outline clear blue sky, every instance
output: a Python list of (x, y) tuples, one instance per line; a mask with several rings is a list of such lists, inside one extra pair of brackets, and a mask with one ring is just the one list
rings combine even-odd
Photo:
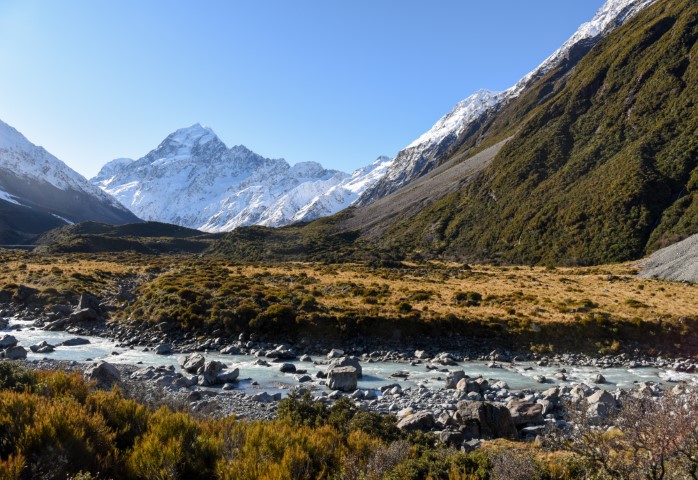
[(289, 162), (318, 161), (325, 166), (350, 171), (373, 161), (378, 155), (393, 155), (417, 138), (460, 100), (480, 88), (506, 89), (555, 50), (603, 4), (603, 0), (345, 0), (300, 1), (62, 0), (0, 0), (0, 118), (89, 178), (113, 157), (141, 158), (173, 130), (199, 122), (212, 128), (228, 146), (242, 144), (265, 156), (286, 158)]

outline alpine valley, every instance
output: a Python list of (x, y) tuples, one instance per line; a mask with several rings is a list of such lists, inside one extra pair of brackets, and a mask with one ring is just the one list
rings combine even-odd
[[(504, 91), (477, 90), (392, 158), (383, 156), (351, 174), (325, 168), (317, 163), (265, 158), (240, 145), (229, 147), (210, 128), (197, 124), (174, 131), (141, 159), (114, 159), (89, 181), (0, 121), (0, 407), (0, 480), (182, 479), (429, 480), (650, 480), (698, 479), (698, 0), (609, 0), (537, 68)], [(207, 2), (207, 9), (187, 8), (186, 26), (201, 17), (206, 28), (228, 2)], [(176, 1), (147, 26), (157, 36), (173, 25), (160, 19), (184, 14)], [(203, 45), (182, 29), (175, 31), (193, 49)], [(261, 17), (270, 25), (279, 15), (270, 8)], [(456, 70), (439, 64), (439, 80)], [(203, 78), (216, 70), (210, 65), (194, 73)], [(443, 28), (465, 28), (445, 18)], [(229, 31), (214, 31), (232, 43)], [(269, 27), (264, 38), (279, 39)]]

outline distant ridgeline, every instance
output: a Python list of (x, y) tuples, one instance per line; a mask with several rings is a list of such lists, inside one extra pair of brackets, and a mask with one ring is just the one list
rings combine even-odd
[(539, 78), (532, 79), (517, 97), (478, 118), (476, 127), (465, 130), (443, 155), (436, 159), (432, 169), (386, 196), (325, 219), (275, 230), (257, 227), (236, 229), (211, 247), (210, 252), (239, 259), (396, 259), (433, 257), (471, 261), (499, 261), (517, 263), (591, 264), (631, 260), (698, 232), (698, 46), (698, 3), (694, 0), (658, 0), (592, 46), (573, 52)]

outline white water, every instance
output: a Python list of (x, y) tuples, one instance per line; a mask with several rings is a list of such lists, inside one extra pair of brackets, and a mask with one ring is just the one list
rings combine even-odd
[[(600, 386), (606, 389), (631, 388), (634, 383), (651, 381), (665, 383), (688, 381), (698, 385), (698, 375), (681, 373), (670, 370), (651, 368), (626, 369), (622, 368), (575, 367), (563, 365), (538, 366), (530, 362), (524, 362), (502, 368), (490, 369), (485, 362), (469, 361), (448, 368), (452, 370), (463, 370), (471, 377), (482, 377), (505, 381), (511, 389), (545, 389), (558, 385), (584, 382), (592, 386), (595, 375), (601, 373), (608, 382)], [(51, 354), (37, 354), (29, 351), (29, 346), (44, 341), (54, 345), (76, 336), (66, 332), (53, 332), (32, 328), (32, 322), (12, 320), (8, 328), (3, 331), (16, 337), (19, 343), (28, 350), (27, 360), (51, 359), (84, 362), (95, 360), (105, 360), (115, 364), (129, 364), (146, 366), (173, 365), (179, 370), (177, 359), (178, 355), (158, 355), (151, 351), (143, 351), (142, 347), (129, 348), (117, 347), (114, 341), (98, 337), (82, 337), (90, 340), (90, 344), (70, 347), (58, 345)], [(359, 383), (359, 389), (376, 389), (385, 384), (398, 383), (404, 388), (422, 385), (432, 388), (442, 388), (447, 373), (427, 370), (425, 366), (394, 362), (362, 362), (363, 377)], [(224, 355), (217, 352), (205, 353), (206, 358), (224, 362), (229, 368), (240, 368), (240, 379), (239, 388), (250, 391), (278, 391), (298, 385), (294, 375), (279, 373), (278, 364), (272, 363), (270, 367), (254, 365), (255, 358), (247, 355)], [(308, 374), (314, 377), (315, 373), (327, 367), (295, 360), (284, 362), (295, 364), (298, 369), (306, 369)], [(561, 382), (553, 379), (554, 375), (561, 367), (566, 369), (567, 381)], [(408, 379), (389, 377), (395, 371), (408, 371)], [(543, 375), (549, 379), (547, 383), (539, 384), (532, 378), (537, 375)], [(254, 386), (250, 385), (253, 379), (260, 385)]]

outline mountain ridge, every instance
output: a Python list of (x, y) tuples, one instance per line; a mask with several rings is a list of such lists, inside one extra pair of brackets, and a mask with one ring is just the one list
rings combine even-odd
[(478, 131), (485, 118), (519, 96), (535, 79), (540, 78), (561, 64), (575, 50), (581, 47), (586, 52), (599, 40), (656, 0), (608, 0), (596, 13), (592, 20), (581, 25), (575, 33), (559, 48), (534, 69), (519, 80), (510, 88), (503, 91), (496, 91), (481, 89), (458, 103), (452, 110), (439, 120), (426, 132), (397, 154), (393, 163), (384, 177), (363, 193), (356, 205), (366, 205), (399, 189), (410, 181), (423, 175), (438, 165), (438, 159), (448, 155), (450, 150), (457, 147), (464, 139)]
[(156, 148), (140, 159), (134, 160), (117, 159), (105, 165), (92, 182), (117, 198), (124, 205), (146, 220), (162, 221), (210, 232), (228, 231), (239, 226), (256, 224), (274, 226), (310, 220), (331, 214), (351, 204), (391, 161), (385, 156), (351, 175), (335, 170), (326, 169), (316, 162), (300, 162), (292, 166), (282, 159), (267, 159), (240, 145), (228, 148), (211, 129), (197, 124), (180, 129), (167, 136)]

